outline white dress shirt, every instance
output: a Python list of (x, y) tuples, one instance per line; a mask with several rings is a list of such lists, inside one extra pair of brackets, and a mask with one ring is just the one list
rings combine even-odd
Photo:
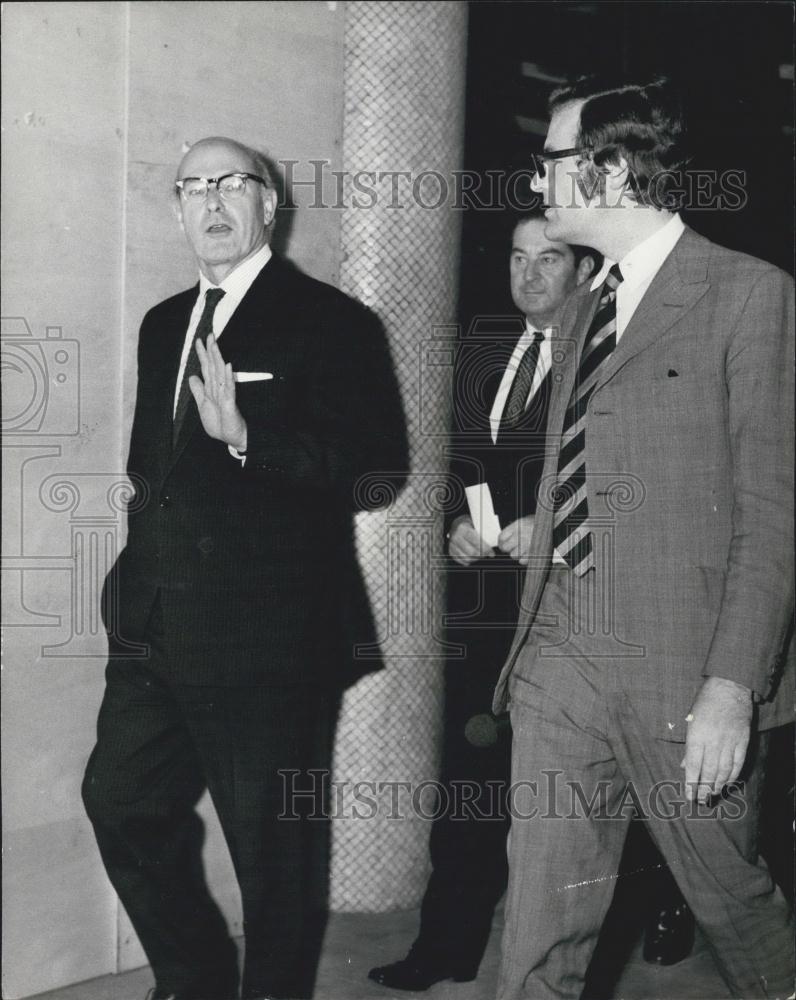
[[(676, 213), (666, 225), (632, 249), (619, 263), (623, 279), (617, 290), (616, 304), (617, 310), (617, 343), (618, 343), (635, 311), (656, 275), (683, 233), (685, 226), (680, 216)], [(606, 257), (602, 268), (591, 284), (591, 291), (596, 290), (604, 281), (614, 262)]]
[(552, 365), (551, 328), (536, 330), (526, 318), (526, 328), (517, 343), (504, 373), (496, 395), (490, 415), (490, 426), (493, 443), (497, 443), (497, 436), (504, 408), (521, 359), (532, 343), (536, 333), (543, 333), (544, 339), (540, 345), (539, 355), (532, 384), (525, 406), (538, 390)]
[(173, 404), (173, 415), (176, 414), (177, 401), (188, 357), (194, 342), (196, 330), (205, 305), (205, 295), (208, 289), (217, 287), (223, 289), (225, 294), (217, 304), (213, 316), (213, 333), (216, 340), (220, 339), (230, 318), (260, 272), (272, 256), (270, 246), (266, 244), (259, 251), (236, 267), (218, 286), (213, 284), (200, 272), (198, 297), (192, 311), (184, 342)]

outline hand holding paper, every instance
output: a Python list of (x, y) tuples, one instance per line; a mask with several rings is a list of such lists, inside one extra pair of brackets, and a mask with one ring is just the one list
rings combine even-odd
[(495, 512), (490, 488), (488, 482), (482, 482), (465, 488), (465, 494), (470, 512), (472, 525), (485, 544), (491, 548), (497, 546), (499, 533), (501, 529), (499, 521)]
[(460, 565), (467, 566), (479, 559), (490, 558), (494, 556), (494, 549), (487, 544), (475, 529), (469, 515), (462, 515), (454, 521), (449, 532), (449, 555)]
[(500, 533), (497, 544), (501, 551), (506, 553), (526, 567), (529, 561), (529, 554), (534, 524), (534, 516), (528, 515), (513, 522)]

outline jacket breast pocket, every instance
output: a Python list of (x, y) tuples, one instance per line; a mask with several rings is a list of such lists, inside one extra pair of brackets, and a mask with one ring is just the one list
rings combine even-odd
[(242, 414), (247, 421), (269, 417), (285, 412), (289, 395), (289, 387), (285, 378), (278, 374), (274, 373), (271, 379), (249, 379), (236, 383), (236, 401)]
[(679, 399), (689, 395), (704, 391), (706, 383), (705, 379), (697, 375), (689, 374), (679, 374), (668, 376), (656, 376), (648, 380), (649, 391), (654, 398), (666, 399), (668, 398)]
[(698, 427), (711, 422), (717, 414), (723, 412), (723, 398), (726, 394), (720, 380), (691, 375), (681, 375), (669, 377), (657, 377), (648, 381), (648, 409), (651, 414), (656, 414), (664, 425), (675, 426), (685, 425)]

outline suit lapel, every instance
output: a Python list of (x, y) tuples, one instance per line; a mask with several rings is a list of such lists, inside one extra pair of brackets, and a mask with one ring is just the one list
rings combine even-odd
[(198, 285), (176, 297), (169, 312), (161, 323), (161, 329), (158, 333), (159, 346), (161, 351), (159, 369), (157, 373), (146, 373), (160, 408), (160, 415), (158, 422), (157, 440), (155, 445), (159, 467), (162, 475), (168, 469), (171, 459), (174, 396), (182, 351), (191, 313), (195, 303), (198, 289)]
[(605, 369), (604, 375), (598, 384), (603, 384), (615, 375), (626, 362), (653, 344), (703, 297), (709, 289), (707, 258), (708, 242), (687, 228), (664, 262), (635, 311)]
[[(262, 335), (263, 324), (264, 302), (269, 301), (269, 316), (273, 316), (272, 301), (278, 298), (286, 266), (278, 256), (274, 255), (257, 276), (230, 318), (223, 331), (219, 345), (224, 361), (232, 363), (234, 369), (239, 358), (248, 348), (253, 338)], [(176, 446), (170, 453), (170, 467), (175, 464), (193, 435), (200, 429), (201, 423), (196, 405), (192, 405), (187, 410)], [(183, 329), (183, 337), (188, 322), (187, 317)]]
[(261, 336), (266, 326), (265, 309), (267, 304), (268, 329), (272, 329), (272, 323), (283, 283), (282, 278), (287, 267), (281, 259), (274, 255), (257, 276), (230, 318), (223, 332), (219, 345), (225, 361), (233, 363), (233, 369), (244, 352), (248, 350), (253, 340)]
[(553, 363), (552, 372), (557, 389), (551, 398), (548, 420), (548, 435), (559, 435), (562, 430), (564, 417), (574, 386), (581, 352), (586, 335), (597, 309), (602, 289), (601, 286), (592, 292), (586, 288), (576, 293), (572, 301), (575, 307), (575, 313), (566, 310), (559, 336), (553, 341)]
[[(585, 286), (575, 293), (562, 319), (562, 325), (558, 335), (553, 338), (553, 364), (551, 370), (553, 385), (548, 414), (547, 441), (558, 441), (562, 432), (564, 418), (575, 381), (582, 345), (600, 299), (601, 287), (592, 292)], [(558, 444), (554, 447), (547, 447), (544, 467), (540, 483), (539, 501), (531, 550), (531, 570), (527, 573), (516, 635), (509, 660), (522, 643), (526, 628), (534, 616), (544, 581), (552, 545), (553, 507), (550, 495), (546, 492), (555, 482), (558, 463)]]
[[(511, 317), (516, 329), (502, 328), (494, 343), (494, 351), (491, 343), (487, 342), (489, 356), (483, 359), (485, 363), (479, 366), (485, 373), (483, 391), (484, 408), (482, 412), (483, 422), (479, 430), (483, 432), (485, 441), (490, 447), (495, 445), (492, 435), (492, 425), (491, 416), (499, 390), (516, 348), (525, 330), (525, 316)], [(461, 403), (469, 403), (469, 394), (466, 390)], [(508, 399), (508, 395), (504, 401), (504, 406)], [(512, 389), (509, 383), (509, 394)]]

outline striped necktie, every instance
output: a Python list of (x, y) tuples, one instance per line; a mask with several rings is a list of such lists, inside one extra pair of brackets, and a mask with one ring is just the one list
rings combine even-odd
[(544, 340), (544, 334), (538, 331), (533, 334), (533, 340), (521, 357), (506, 399), (500, 421), (498, 433), (498, 441), (503, 433), (516, 427), (519, 423), (525, 411), (533, 384), (534, 376), (538, 363), (541, 345)]
[(623, 279), (618, 265), (614, 264), (606, 277), (597, 310), (585, 338), (576, 380), (564, 420), (555, 496), (553, 540), (554, 547), (578, 577), (594, 566), (593, 535), (584, 525), (588, 518), (588, 506), (586, 488), (585, 444), (587, 409), (588, 403), (605, 363), (616, 346), (616, 290)]
[(182, 425), (189, 406), (191, 395), (189, 380), (190, 375), (200, 375), (201, 368), (195, 345), (197, 340), (201, 340), (203, 345), (208, 335), (213, 332), (213, 317), (215, 309), (218, 303), (225, 294), (224, 290), (220, 288), (208, 288), (205, 294), (205, 304), (196, 330), (194, 342), (188, 356), (180, 388), (173, 423), (172, 447), (176, 447)]

